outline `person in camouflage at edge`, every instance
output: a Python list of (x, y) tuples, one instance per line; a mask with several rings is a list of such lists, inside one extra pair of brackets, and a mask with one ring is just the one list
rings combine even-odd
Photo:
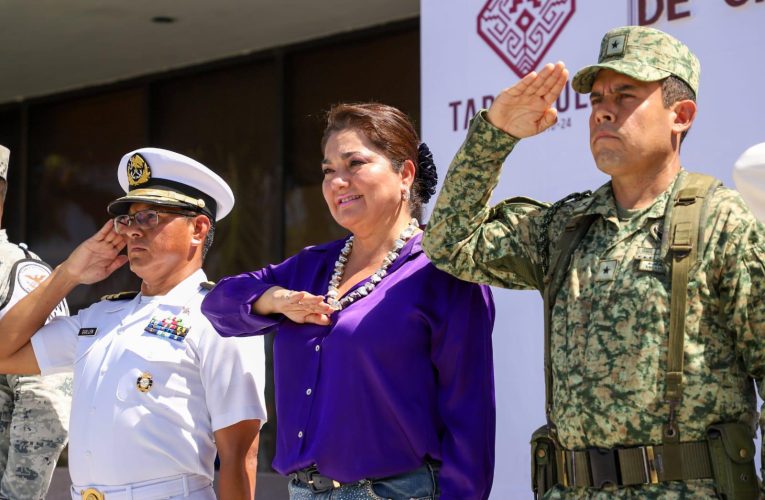
[[(547, 221), (552, 206), (524, 198), (507, 200), (491, 208), (488, 204), (504, 160), (520, 139), (539, 134), (556, 122), (557, 112), (553, 105), (569, 77), (563, 63), (549, 64), (501, 92), (489, 110), (481, 110), (472, 121), (466, 140), (452, 162), (423, 239), (423, 248), (436, 266), (465, 280), (509, 288), (542, 290), (544, 246), (555, 244), (570, 218), (582, 212), (598, 215), (573, 254), (552, 311), (550, 339), (553, 383), (551, 418), (563, 449), (612, 448), (660, 444), (669, 409), (664, 400), (671, 285), (661, 241), (665, 209), (677, 181), (687, 175), (680, 162), (680, 142), (694, 120), (700, 67), (697, 59), (685, 45), (661, 31), (640, 27), (622, 27), (608, 32), (602, 40), (599, 64), (582, 69), (571, 81), (575, 92), (591, 93), (590, 146), (597, 167), (612, 178), (589, 197), (565, 204)], [(753, 379), (762, 395), (765, 372), (765, 267), (765, 231), (736, 192), (722, 187), (713, 192), (701, 230), (705, 242), (689, 278), (684, 348), (684, 390), (677, 416), (680, 441), (704, 441), (708, 425), (720, 422), (744, 422), (754, 432), (758, 417)], [(715, 498), (713, 478), (623, 487), (565, 488), (557, 484), (545, 498)]]
[[(42, 500), (47, 493), (58, 458), (67, 442), (72, 380), (71, 372), (46, 376), (0, 374), (0, 499), (22, 500)], [(28, 276), (14, 264), (29, 258), (40, 260), (37, 256), (27, 250), (9, 242), (5, 229), (0, 229), (0, 318), (18, 300), (27, 293), (22, 283), (31, 278), (41, 278), (45, 276)], [(0, 145), (0, 219), (2, 215), (7, 183), (9, 150)], [(62, 304), (56, 313), (65, 311), (66, 305)], [(36, 273), (46, 268), (34, 267)]]

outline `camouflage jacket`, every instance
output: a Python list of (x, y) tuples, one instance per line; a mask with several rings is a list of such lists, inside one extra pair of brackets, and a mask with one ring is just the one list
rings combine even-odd
[[(552, 311), (551, 352), (553, 375), (553, 420), (564, 448), (609, 447), (662, 443), (661, 431), (669, 412), (664, 400), (671, 287), (662, 241), (662, 225), (666, 206), (675, 183), (648, 208), (619, 215), (609, 183), (584, 200), (564, 205), (546, 226), (542, 221), (550, 205), (523, 198), (511, 199), (492, 207), (487, 206), (504, 160), (518, 141), (491, 125), (479, 114), (473, 121), (465, 143), (454, 158), (425, 233), (423, 248), (436, 266), (462, 279), (503, 287), (542, 290), (542, 257), (537, 247), (545, 231), (553, 244), (573, 214), (590, 213), (599, 215), (576, 250)], [(681, 441), (702, 441), (707, 426), (716, 422), (742, 421), (754, 428), (758, 420), (754, 382), (762, 395), (765, 368), (765, 231), (735, 191), (719, 187), (709, 203), (703, 231), (706, 244), (700, 251), (699, 264), (691, 271), (686, 319), (684, 393), (678, 419)], [(714, 494), (709, 480), (621, 489), (616, 497), (672, 497), (669, 492), (705, 497)], [(553, 492), (552, 497), (585, 498), (598, 497), (598, 490)]]

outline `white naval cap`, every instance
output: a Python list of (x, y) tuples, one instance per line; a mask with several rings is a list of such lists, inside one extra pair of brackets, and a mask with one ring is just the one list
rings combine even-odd
[(765, 222), (765, 142), (754, 145), (747, 149), (738, 159), (735, 163), (733, 169), (733, 178), (737, 189), (751, 209), (755, 216), (761, 221)]
[(220, 220), (232, 210), (235, 201), (232, 191), (226, 182), (209, 168), (193, 159), (175, 152), (163, 149), (146, 147), (130, 152), (123, 156), (118, 167), (118, 180), (126, 195), (111, 202), (108, 207), (108, 212), (112, 215), (127, 214), (130, 204), (138, 202), (156, 205), (180, 207), (207, 215), (214, 221)]
[(9, 164), (10, 150), (4, 146), (0, 145), (0, 178), (7, 181), (8, 167)]

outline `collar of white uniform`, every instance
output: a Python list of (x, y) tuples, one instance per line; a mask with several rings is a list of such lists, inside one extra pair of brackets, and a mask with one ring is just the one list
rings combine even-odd
[(205, 272), (200, 268), (179, 283), (165, 295), (157, 296), (144, 296), (141, 292), (130, 301), (119, 301), (110, 303), (111, 307), (106, 310), (110, 312), (121, 310), (130, 305), (138, 307), (137, 303), (150, 303), (155, 302), (164, 305), (170, 305), (185, 306), (190, 300), (200, 289), (199, 284), (208, 280)]
[(200, 268), (179, 283), (165, 295), (159, 296), (152, 296), (146, 297), (141, 293), (138, 294), (138, 300), (149, 299), (149, 302), (158, 301), (166, 305), (185, 305), (193, 294), (197, 293), (199, 288), (199, 284), (207, 280), (205, 272)]

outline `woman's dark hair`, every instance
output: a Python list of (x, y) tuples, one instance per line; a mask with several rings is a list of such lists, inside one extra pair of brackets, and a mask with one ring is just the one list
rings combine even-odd
[(335, 105), (327, 112), (327, 124), (322, 137), (321, 146), (323, 152), (329, 138), (333, 133), (348, 129), (358, 129), (390, 160), (395, 172), (400, 172), (406, 159), (414, 163), (416, 171), (409, 202), (412, 216), (421, 219), (424, 205), (436, 191), (437, 175), (430, 151), (424, 143), (420, 144), (417, 134), (409, 118), (399, 110), (391, 106), (378, 103), (368, 103), (348, 104), (344, 103)]

